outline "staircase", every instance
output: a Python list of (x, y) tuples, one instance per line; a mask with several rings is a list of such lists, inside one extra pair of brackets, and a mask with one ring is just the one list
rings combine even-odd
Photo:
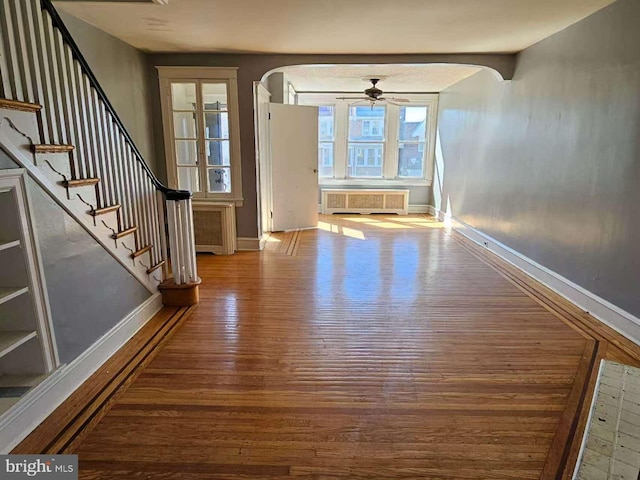
[[(27, 169), (32, 178), (119, 262), (153, 293), (163, 286), (198, 284), (196, 268), (190, 192), (169, 189), (158, 180), (147, 165), (52, 4), (50, 0), (0, 0), (0, 145), (19, 165)], [(174, 275), (169, 279), (169, 262)]]

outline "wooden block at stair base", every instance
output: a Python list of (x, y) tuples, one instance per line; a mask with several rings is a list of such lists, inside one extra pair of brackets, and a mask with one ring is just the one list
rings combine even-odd
[(162, 294), (162, 298), (164, 306), (191, 306), (199, 303), (199, 285), (202, 281), (199, 279), (193, 283), (176, 285), (173, 279), (168, 279), (161, 283), (158, 288)]

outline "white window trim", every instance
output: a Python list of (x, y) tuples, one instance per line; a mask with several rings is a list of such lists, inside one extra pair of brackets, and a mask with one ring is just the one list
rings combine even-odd
[[(350, 100), (337, 100), (337, 96), (357, 96), (352, 93), (339, 92), (313, 93), (298, 92), (298, 104), (316, 106), (321, 105), (334, 106), (334, 178), (319, 177), (319, 186), (432, 186), (434, 175), (434, 163), (437, 124), (438, 94), (407, 94), (401, 93), (389, 95), (405, 98), (412, 103), (394, 105), (387, 103), (381, 104), (386, 106), (383, 174), (383, 178), (360, 178), (348, 177), (348, 108), (358, 101)], [(398, 147), (400, 142), (398, 138), (399, 126), (399, 110), (400, 106), (429, 106), (427, 145), (424, 164), (424, 176), (420, 178), (406, 178), (397, 176), (398, 166)]]
[(240, 208), (243, 204), (241, 166), (240, 137), (237, 74), (238, 67), (156, 67), (159, 75), (164, 136), (165, 142), (166, 169), (169, 188), (178, 188), (176, 155), (173, 143), (174, 136), (171, 103), (171, 82), (199, 82), (213, 80), (223, 82), (227, 84), (228, 101), (227, 106), (229, 117), (229, 140), (231, 160), (232, 191), (228, 193), (221, 192), (211, 193), (205, 193), (207, 189), (207, 177), (201, 177), (201, 193), (194, 192), (194, 199), (201, 201), (232, 201)]

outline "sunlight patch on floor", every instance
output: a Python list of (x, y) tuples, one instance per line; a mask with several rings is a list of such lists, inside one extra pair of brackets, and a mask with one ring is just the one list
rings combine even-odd
[(390, 222), (379, 222), (372, 226), (380, 228), (391, 229), (410, 229), (414, 228), (413, 226), (405, 224), (394, 223)]
[(317, 228), (331, 233), (342, 234), (342, 235), (361, 240), (366, 240), (364, 233), (360, 230), (353, 229), (346, 227), (341, 227), (337, 225), (328, 223), (326, 222), (318, 221)]
[(351, 229), (352, 228), (343, 227), (342, 230), (343, 235), (354, 238), (362, 240), (366, 240), (363, 232), (359, 230)]

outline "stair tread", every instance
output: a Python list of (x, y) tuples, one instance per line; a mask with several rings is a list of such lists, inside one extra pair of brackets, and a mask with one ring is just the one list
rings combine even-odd
[(121, 238), (127, 235), (134, 233), (139, 229), (136, 225), (125, 230), (120, 231), (112, 235), (112, 238), (117, 239)]
[(147, 245), (132, 253), (131, 256), (133, 258), (140, 256), (149, 251), (154, 247), (150, 245)]
[(147, 272), (145, 273), (150, 274), (164, 265), (166, 262), (167, 261), (163, 260), (152, 266), (147, 270)]
[(68, 180), (64, 182), (65, 188), (71, 188), (96, 185), (101, 180), (98, 178), (86, 178), (84, 179), (80, 179)]
[(32, 146), (32, 151), (37, 154), (48, 153), (65, 153), (73, 151), (76, 148), (72, 145), (52, 144), (36, 144)]
[(41, 110), (42, 106), (38, 104), (31, 103), (8, 99), (0, 98), (0, 108), (16, 110), (20, 111), (37, 112)]
[(94, 209), (89, 213), (93, 216), (97, 216), (105, 214), (110, 212), (119, 210), (122, 206), (119, 204), (116, 204), (104, 207), (103, 207), (99, 209)]

